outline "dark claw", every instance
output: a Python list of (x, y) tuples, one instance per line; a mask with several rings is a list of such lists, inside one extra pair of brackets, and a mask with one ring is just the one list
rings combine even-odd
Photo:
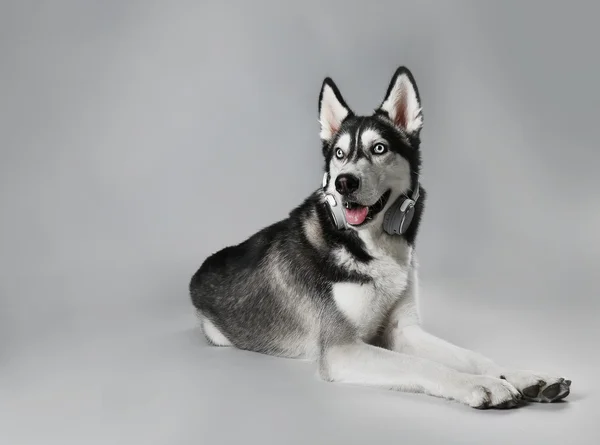
[(564, 383), (568, 386), (566, 387), (570, 387), (572, 382), (570, 381), (572, 380), (565, 380), (565, 381)]

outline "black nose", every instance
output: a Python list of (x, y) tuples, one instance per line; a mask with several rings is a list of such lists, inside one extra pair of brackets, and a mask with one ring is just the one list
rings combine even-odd
[(348, 195), (356, 191), (359, 187), (359, 178), (353, 175), (349, 174), (342, 174), (337, 177), (335, 181), (335, 186), (337, 191), (342, 195)]

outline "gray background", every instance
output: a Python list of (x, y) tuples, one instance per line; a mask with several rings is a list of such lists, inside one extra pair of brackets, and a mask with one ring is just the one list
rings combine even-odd
[[(19, 1), (0, 4), (0, 182), (0, 444), (66, 444), (393, 443), (598, 443), (597, 368), (599, 231), (598, 181), (598, 122), (600, 105), (597, 9), (578, 2), (401, 2), (265, 2)], [(419, 241), (423, 317), (428, 330), (512, 366), (557, 373), (573, 379), (573, 392), (567, 403), (531, 406), (507, 412), (481, 412), (429, 397), (318, 382), (312, 363), (274, 358), (235, 350), (209, 348), (201, 336), (188, 300), (187, 283), (205, 256), (281, 218), (321, 182), (316, 100), (323, 77), (330, 74), (356, 112), (368, 112), (380, 102), (395, 67), (405, 63), (417, 78), (425, 112), (423, 181), (430, 194)]]

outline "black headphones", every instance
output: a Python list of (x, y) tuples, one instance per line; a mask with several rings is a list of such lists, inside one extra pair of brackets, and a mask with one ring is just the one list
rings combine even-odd
[[(415, 205), (419, 198), (419, 182), (417, 178), (416, 186), (410, 198), (406, 196), (400, 196), (384, 214), (383, 227), (384, 231), (391, 235), (403, 235), (410, 225), (413, 219), (415, 210)], [(338, 230), (344, 230), (349, 228), (342, 204), (338, 203), (334, 195), (326, 193), (325, 195), (328, 212)], [(324, 173), (322, 188), (325, 189), (328, 181), (328, 174)]]

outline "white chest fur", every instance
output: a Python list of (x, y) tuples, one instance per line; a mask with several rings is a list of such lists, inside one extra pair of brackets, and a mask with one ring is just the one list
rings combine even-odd
[(394, 304), (399, 299), (406, 288), (412, 257), (412, 249), (403, 239), (380, 233), (376, 235), (366, 232), (360, 236), (365, 243), (366, 250), (374, 258), (367, 263), (358, 261), (344, 249), (337, 250), (336, 257), (340, 266), (371, 278), (371, 282), (364, 284), (345, 282), (335, 284), (333, 288), (333, 296), (337, 306), (340, 310), (357, 329), (361, 338), (366, 339), (374, 336)]

